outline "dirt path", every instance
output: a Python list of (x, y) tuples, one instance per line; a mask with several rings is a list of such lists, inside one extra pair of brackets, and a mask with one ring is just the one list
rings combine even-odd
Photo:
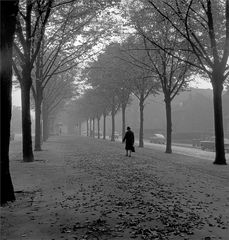
[(20, 144), (15, 142), (11, 149), (11, 172), (18, 201), (1, 208), (1, 239), (26, 239), (30, 240), (75, 239), (81, 240), (92, 239), (146, 239), (191, 239), (203, 239), (207, 240), (216, 239), (229, 240), (229, 166), (216, 166), (207, 161), (175, 154), (170, 155), (150, 149), (136, 149), (137, 153), (131, 158), (124, 156), (123, 145), (107, 141), (92, 139), (85, 137), (60, 137), (49, 140), (44, 146), (44, 151), (35, 153), (36, 161), (32, 163), (21, 163)]

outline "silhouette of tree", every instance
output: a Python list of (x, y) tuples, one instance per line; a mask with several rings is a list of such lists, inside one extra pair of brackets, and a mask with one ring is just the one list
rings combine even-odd
[(43, 98), (44, 90), (50, 80), (51, 81), (57, 75), (69, 71), (73, 68), (76, 68), (78, 64), (84, 61), (92, 55), (90, 52), (101, 36), (102, 37), (105, 33), (105, 27), (99, 27), (96, 32), (94, 28), (96, 16), (100, 10), (100, 5), (96, 7), (95, 2), (91, 2), (91, 5), (85, 2), (84, 4), (74, 2), (60, 7), (51, 13), (49, 21), (46, 27), (47, 29), (42, 43), (41, 48), (36, 60), (36, 66), (35, 76), (32, 87), (33, 94), (35, 102), (35, 115), (36, 119), (35, 130), (35, 150), (41, 150), (41, 133), (40, 129), (41, 107)]
[[(104, 53), (100, 54), (97, 60), (92, 63), (88, 68), (88, 74), (87, 76), (89, 84), (94, 88), (99, 89), (103, 94), (103, 98), (106, 98), (106, 103), (111, 107), (107, 107), (110, 109), (112, 122), (112, 126), (111, 141), (115, 141), (115, 115), (122, 106), (122, 114), (123, 132), (125, 129), (125, 111), (126, 107), (129, 102), (130, 92), (129, 88), (127, 86), (127, 80), (125, 76), (125, 68), (117, 57), (118, 52), (120, 47), (116, 44), (111, 44), (105, 49)], [(104, 119), (108, 111), (104, 111)]]
[(64, 107), (66, 102), (70, 100), (73, 96), (77, 95), (77, 89), (75, 84), (74, 86), (75, 75), (75, 71), (73, 70), (71, 71), (65, 72), (54, 77), (56, 78), (51, 81), (49, 81), (45, 89), (44, 88), (43, 101), (42, 111), (43, 125), (43, 140), (45, 141), (48, 139), (50, 131), (53, 131), (53, 126), (54, 120), (58, 112)]
[(15, 59), (13, 66), (21, 87), (22, 111), (22, 124), (23, 146), (23, 161), (28, 162), (34, 161), (32, 146), (31, 126), (30, 105), (30, 91), (32, 84), (32, 71), (37, 56), (40, 50), (41, 45), (45, 30), (54, 0), (38, 1), (25, 0), (20, 3), (19, 12), (17, 19), (16, 32), (17, 40), (15, 41), (14, 48), (17, 59)]
[(10, 133), (10, 127), (11, 113), (12, 101), (11, 97), (12, 91), (12, 49), (15, 29), (16, 23), (16, 18), (18, 10), (18, 0), (12, 1), (1, 1), (0, 5), (1, 11), (1, 39), (0, 43), (1, 55), (1, 72), (0, 70), (1, 78), (1, 115), (2, 113), (1, 122), (1, 157), (0, 161), (1, 175), (1, 185), (0, 204), (2, 205), (10, 201), (14, 201), (15, 199), (14, 191), (10, 173), (9, 164), (9, 155)]
[(139, 147), (144, 147), (143, 135), (144, 133), (144, 105), (147, 98), (152, 94), (156, 95), (159, 89), (159, 85), (157, 80), (150, 66), (149, 60), (147, 54), (144, 50), (144, 46), (143, 43), (139, 37), (134, 35), (126, 39), (126, 41), (122, 44), (122, 54), (120, 57), (122, 62), (124, 62), (125, 67), (127, 74), (127, 85), (129, 86), (129, 90), (136, 96), (139, 101), (140, 124), (139, 131)]

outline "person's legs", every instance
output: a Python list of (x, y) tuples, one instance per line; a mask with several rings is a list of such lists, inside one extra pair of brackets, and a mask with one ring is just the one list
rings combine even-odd
[(128, 150), (126, 150), (126, 156), (128, 156)]
[(129, 157), (131, 157), (131, 150), (129, 150)]

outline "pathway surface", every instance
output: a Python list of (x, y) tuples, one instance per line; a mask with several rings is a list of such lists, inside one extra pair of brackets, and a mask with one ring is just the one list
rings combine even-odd
[[(215, 158), (215, 153), (214, 151), (206, 150), (206, 151), (199, 148), (194, 147), (193, 148), (191, 144), (172, 143), (172, 149), (173, 153), (181, 154), (184, 155), (198, 158), (212, 161), (213, 162)], [(150, 143), (146, 138), (144, 141), (144, 147), (146, 148), (150, 148), (156, 150), (165, 151), (166, 147), (166, 145), (160, 144)], [(225, 153), (226, 159), (229, 159), (229, 153)], [(137, 146), (139, 143), (139, 141), (137, 140), (135, 142)], [(121, 142), (122, 140), (121, 138), (117, 139)]]
[(11, 173), (16, 193), (17, 201), (1, 208), (1, 239), (53, 240), (59, 239), (98, 240), (158, 239), (190, 239), (206, 240), (217, 239), (229, 240), (229, 166), (218, 166), (207, 160), (176, 154), (169, 155), (160, 150), (136, 148), (137, 152), (131, 158), (125, 157), (124, 146), (119, 142), (112, 142), (84, 137), (62, 136), (53, 138), (43, 145), (43, 152), (35, 152), (35, 163), (22, 163), (21, 158), (21, 143), (17, 141), (11, 143)]
[[(215, 153), (214, 151), (206, 150), (206, 151), (199, 148), (195, 148), (190, 146), (192, 145), (186, 146), (185, 144), (183, 145), (179, 145), (181, 144), (177, 143), (173, 145), (172, 148), (173, 153), (181, 154), (183, 155), (190, 156), (202, 159), (209, 160), (213, 162), (215, 158)], [(165, 151), (166, 146), (165, 145), (157, 144), (150, 143), (146, 141), (145, 143), (145, 147), (146, 147), (163, 151)], [(229, 153), (225, 153), (226, 159), (229, 159)]]

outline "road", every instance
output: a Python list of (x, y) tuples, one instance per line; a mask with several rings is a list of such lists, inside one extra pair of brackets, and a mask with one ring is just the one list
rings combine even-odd
[[(202, 149), (188, 147), (182, 146), (173, 145), (172, 148), (172, 150), (174, 153), (181, 154), (188, 156), (196, 157), (199, 158), (213, 161), (215, 156), (215, 152), (206, 151), (200, 150)], [(156, 149), (160, 150), (165, 151), (165, 145), (155, 144), (147, 142), (145, 142), (145, 147)], [(229, 154), (226, 154), (226, 157), (227, 159)]]
[[(174, 144), (173, 146), (172, 144), (172, 149), (173, 153), (175, 153), (193, 157), (195, 157), (207, 160), (214, 161), (215, 153), (215, 152), (208, 151), (204, 151), (200, 149), (196, 148), (194, 148), (190, 145), (183, 145), (179, 146), (178, 144)], [(148, 148), (157, 149), (155, 150), (165, 151), (166, 146), (161, 144), (150, 143), (148, 140), (144, 140), (144, 147)], [(229, 153), (226, 153), (226, 159), (229, 160)], [(136, 146), (139, 144), (138, 140), (135, 141)], [(117, 140), (121, 141), (121, 137)]]

